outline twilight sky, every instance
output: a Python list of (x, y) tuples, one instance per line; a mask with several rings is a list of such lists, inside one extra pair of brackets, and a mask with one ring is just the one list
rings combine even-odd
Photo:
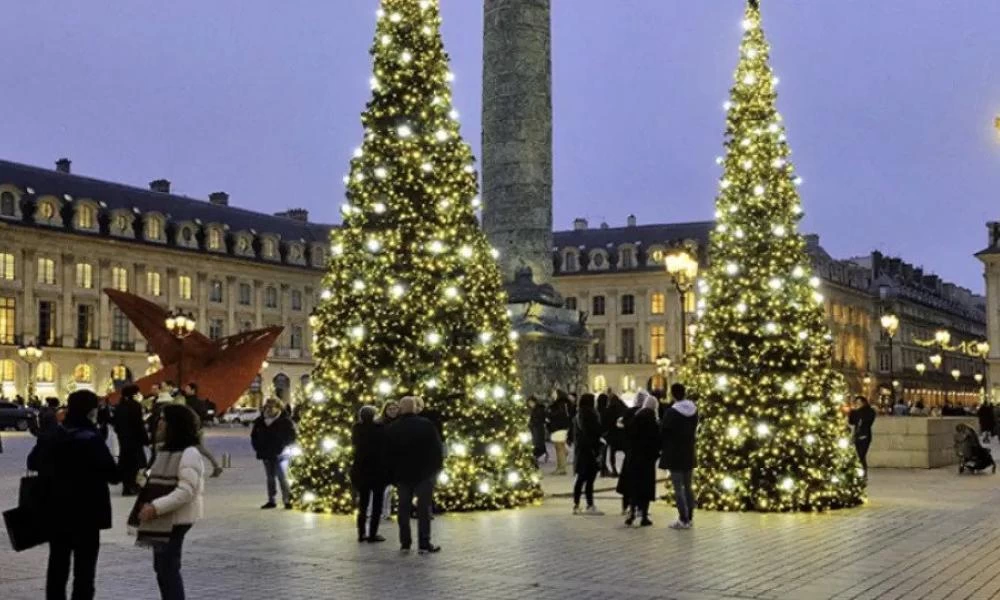
[[(303, 206), (315, 221), (336, 222), (350, 153), (361, 141), (359, 115), (367, 98), (376, 0), (129, 0), (23, 0), (3, 2), (0, 53), (5, 88), (0, 123), (0, 157), (49, 167), (60, 155), (72, 158), (74, 172), (144, 186), (150, 180), (165, 176), (179, 193), (201, 198), (218, 189), (229, 192), (235, 205), (268, 212)], [(1000, 108), (1000, 1), (848, 0), (837, 1), (764, 0), (764, 26), (773, 47), (772, 63), (781, 79), (778, 105), (786, 120), (797, 170), (804, 175), (805, 225), (835, 257), (848, 257), (880, 248), (976, 290), (983, 289), (980, 264), (970, 255), (986, 245), (985, 221), (1000, 218), (1000, 142), (991, 125)], [(723, 108), (737, 59), (743, 5), (740, 0), (554, 0), (555, 223), (565, 229), (577, 215), (619, 226), (631, 212), (643, 223), (711, 219), (724, 123)], [(445, 42), (452, 57), (464, 134), (479, 155), (482, 0), (442, 0)]]

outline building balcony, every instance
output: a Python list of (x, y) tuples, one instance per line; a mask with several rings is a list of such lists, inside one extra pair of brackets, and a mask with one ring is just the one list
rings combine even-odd
[(116, 351), (135, 352), (135, 342), (129, 341), (111, 341), (111, 350)]
[(95, 339), (88, 340), (86, 339), (77, 338), (75, 341), (75, 347), (79, 349), (87, 349), (98, 350), (100, 347), (99, 341)]

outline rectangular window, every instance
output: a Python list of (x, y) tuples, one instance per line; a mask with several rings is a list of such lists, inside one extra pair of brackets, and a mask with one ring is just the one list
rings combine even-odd
[(692, 291), (684, 294), (684, 309), (686, 313), (692, 313), (696, 312), (697, 306), (697, 301), (696, 294)]
[(38, 258), (37, 263), (38, 267), (37, 276), (37, 283), (51, 285), (55, 284), (55, 267), (54, 260), (50, 258)]
[(209, 298), (210, 302), (219, 303), (223, 302), (223, 283), (219, 280), (212, 280), (210, 283)]
[(93, 305), (79, 304), (77, 310), (76, 346), (84, 348), (89, 348), (94, 346), (94, 309)]
[(290, 348), (296, 350), (301, 350), (303, 342), (303, 330), (301, 326), (296, 325), (291, 327), (290, 342)]
[(186, 300), (192, 300), (192, 281), (190, 276), (178, 276), (178, 292), (181, 299)]
[(661, 325), (654, 325), (650, 327), (650, 357), (654, 359), (666, 355), (665, 327)]
[(220, 250), (222, 247), (222, 233), (218, 228), (213, 228), (208, 230), (208, 248), (211, 250)]
[(0, 297), (0, 343), (9, 344), (14, 343), (16, 315), (15, 306), (15, 298), (11, 297)]
[(302, 311), (302, 296), (301, 291), (297, 290), (293, 290), (291, 293), (291, 309), (295, 311)]
[(265, 306), (268, 308), (278, 308), (278, 300), (277, 289), (272, 286), (268, 286), (265, 291)]
[(242, 305), (247, 306), (251, 305), (252, 295), (252, 289), (250, 285), (246, 283), (239, 283), (239, 304)]
[(93, 289), (93, 272), (92, 265), (88, 263), (76, 263), (76, 287), (84, 289)]
[(635, 362), (636, 353), (635, 352), (635, 330), (632, 328), (622, 328), (621, 333), (621, 361), (619, 362), (631, 363)]
[(578, 270), (577, 256), (575, 252), (569, 252), (565, 254), (565, 266), (564, 270), (568, 272), (574, 272)]
[(564, 304), (565, 308), (573, 310), (577, 309), (577, 297), (567, 297)]
[(53, 302), (49, 301), (39, 301), (38, 310), (38, 335), (37, 340), (39, 344), (50, 345), (54, 343), (56, 334), (55, 329), (55, 306)]
[(129, 323), (128, 319), (122, 311), (116, 306), (112, 308), (112, 348), (116, 350), (130, 350), (130, 338)]
[(157, 241), (161, 239), (162, 233), (162, 226), (160, 220), (154, 217), (150, 217), (147, 221), (146, 226), (146, 236), (148, 240)]
[(598, 296), (594, 296), (592, 300), (592, 314), (596, 316), (600, 316), (605, 314), (605, 298), (602, 294)]
[(78, 215), (78, 229), (94, 229), (94, 210), (92, 207), (84, 205), (79, 208)]
[(889, 372), (890, 368), (890, 355), (888, 350), (884, 350), (879, 352), (879, 368), (880, 372)]
[(160, 273), (151, 271), (147, 273), (147, 293), (152, 296), (161, 296), (161, 282)]
[(224, 324), (222, 318), (214, 318), (210, 320), (209, 327), (209, 338), (213, 340), (217, 340), (222, 338), (224, 334)]
[(665, 312), (665, 295), (661, 292), (653, 292), (650, 297), (650, 314), (655, 315), (663, 315)]
[(605, 329), (595, 329), (591, 331), (594, 342), (593, 343), (593, 362), (598, 363), (604, 363), (606, 360), (606, 348)]
[(635, 300), (634, 295), (630, 294), (624, 294), (621, 299), (621, 315), (633, 315), (635, 312)]
[(621, 261), (620, 268), (625, 269), (630, 269), (634, 267), (634, 263), (633, 252), (631, 248), (626, 248), (621, 250)]
[(126, 268), (118, 266), (112, 268), (112, 287), (117, 290), (124, 292), (128, 292), (128, 272)]
[(10, 253), (0, 253), (0, 280), (14, 280), (15, 276), (14, 267), (14, 255)]

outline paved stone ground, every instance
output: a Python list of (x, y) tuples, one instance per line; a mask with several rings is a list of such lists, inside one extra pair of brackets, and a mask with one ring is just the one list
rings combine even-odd
[[(1000, 597), (1000, 496), (998, 476), (958, 476), (954, 470), (873, 472), (868, 506), (824, 515), (725, 514), (700, 512), (696, 529), (678, 533), (664, 527), (674, 515), (663, 503), (654, 508), (655, 528), (626, 530), (617, 515), (618, 499), (612, 492), (600, 493), (598, 503), (610, 513), (605, 517), (573, 517), (566, 498), (550, 498), (540, 507), (496, 513), (445, 516), (434, 520), (434, 538), (445, 550), (437, 556), (399, 555), (393, 523), (384, 532), (390, 541), (379, 546), (357, 545), (350, 518), (258, 510), (263, 499), (260, 465), (253, 460), (243, 428), (212, 431), (207, 444), (217, 452), (232, 452), (233, 468), (207, 486), (206, 518), (190, 532), (183, 556), (188, 598), (286, 600), (328, 598), (488, 599), (660, 599), (694, 600), (709, 599), (982, 599)], [(122, 528), (104, 533), (99, 565), (98, 597), (130, 600), (158, 598), (149, 552), (134, 547)], [(43, 598), (45, 547), (17, 554), (0, 544), (0, 599), (13, 600)], [(11, 506), (31, 437), (4, 433), (7, 453), (0, 455), (0, 506)], [(566, 492), (569, 480), (549, 477), (545, 483), (549, 492)], [(121, 522), (128, 508), (127, 499), (114, 498), (115, 516)]]

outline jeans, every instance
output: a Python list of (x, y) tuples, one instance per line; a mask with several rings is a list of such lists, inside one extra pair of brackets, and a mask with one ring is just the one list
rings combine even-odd
[(414, 484), (401, 483), (397, 484), (399, 498), (398, 517), (400, 544), (404, 549), (412, 546), (412, 536), (410, 528), (410, 519), (412, 508), (413, 498), (416, 497), (417, 506), (418, 536), (418, 548), (429, 548), (431, 544), (431, 506), (434, 484), (436, 475)]
[(587, 504), (588, 507), (594, 505), (594, 483), (598, 473), (595, 469), (593, 472), (585, 475), (577, 474), (574, 486), (573, 494), (574, 506), (579, 506), (581, 494), (585, 492)]
[(690, 523), (693, 519), (693, 514), (695, 506), (695, 502), (692, 487), (692, 471), (670, 471), (671, 480), (673, 484), (675, 495), (675, 500), (678, 510), (679, 520), (685, 523)]
[(379, 523), (382, 517), (382, 508), (386, 486), (379, 485), (369, 486), (358, 487), (359, 507), (357, 518), (358, 538), (373, 537), (378, 534)]
[(289, 486), (286, 475), (287, 464), (287, 460), (283, 458), (278, 458), (274, 459), (262, 459), (265, 468), (268, 500), (270, 503), (274, 503), (276, 498), (277, 492), (275, 480), (280, 484), (282, 499), (285, 504), (289, 503), (291, 496)]
[(870, 436), (868, 437), (855, 439), (855, 447), (863, 469), (867, 475), (868, 470), (867, 459), (867, 454), (872, 441)]
[(46, 583), (46, 600), (67, 600), (66, 587), (69, 576), (71, 557), (73, 564), (73, 573), (72, 600), (89, 600), (94, 598), (95, 592), (94, 584), (100, 543), (100, 533), (98, 529), (55, 533), (51, 537)]
[(184, 537), (192, 525), (175, 525), (172, 530), (167, 544), (155, 546), (153, 551), (154, 561), (154, 569), (162, 600), (184, 600), (185, 596), (183, 581), (181, 574), (181, 554)]

